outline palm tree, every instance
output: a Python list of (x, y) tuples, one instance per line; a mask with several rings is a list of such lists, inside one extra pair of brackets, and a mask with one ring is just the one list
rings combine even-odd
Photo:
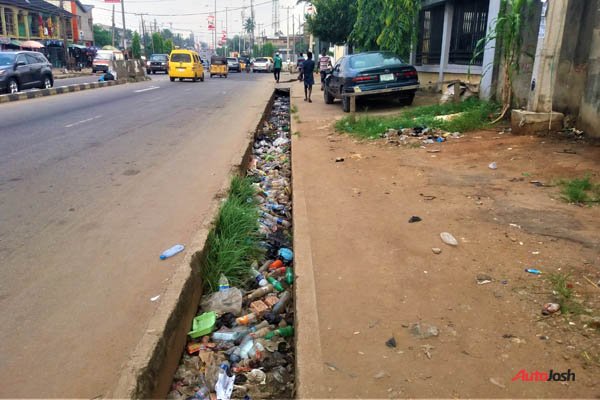
[(243, 22), (243, 26), (246, 33), (249, 34), (250, 38), (250, 48), (253, 49), (254, 47), (254, 32), (256, 25), (254, 18), (250, 17)]

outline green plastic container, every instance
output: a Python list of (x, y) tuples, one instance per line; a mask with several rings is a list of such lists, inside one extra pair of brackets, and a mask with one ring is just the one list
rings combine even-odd
[(187, 334), (193, 339), (210, 334), (213, 330), (215, 325), (217, 316), (215, 312), (208, 312), (200, 315), (194, 318), (192, 326), (192, 330)]

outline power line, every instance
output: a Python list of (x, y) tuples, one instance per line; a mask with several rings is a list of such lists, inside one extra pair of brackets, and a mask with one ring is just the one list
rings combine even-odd
[[(182, 14), (157, 14), (147, 13), (147, 15), (154, 17), (179, 17), (194, 16), (211, 15), (217, 13), (224, 13), (226, 12), (227, 11), (224, 9), (208, 12), (188, 13)], [(234, 11), (251, 8), (248, 6), (243, 6), (229, 9), (229, 11)], [(260, 6), (264, 5), (271, 4), (272, 0), (268, 0), (261, 3), (254, 4), (256, 6)], [(97, 6), (94, 6), (95, 9), (106, 11), (112, 11), (109, 9)], [(125, 12), (125, 14), (130, 15), (136, 15), (140, 13), (129, 12)]]

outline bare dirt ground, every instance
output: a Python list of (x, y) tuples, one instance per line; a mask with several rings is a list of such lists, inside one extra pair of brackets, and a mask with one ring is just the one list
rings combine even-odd
[[(333, 398), (462, 397), (527, 397), (596, 398), (600, 396), (600, 327), (591, 320), (600, 316), (600, 238), (600, 206), (582, 207), (563, 202), (555, 180), (591, 174), (593, 181), (600, 181), (600, 145), (545, 137), (515, 136), (494, 131), (470, 132), (463, 137), (423, 149), (388, 145), (384, 140), (362, 141), (334, 132), (333, 123), (343, 116), (340, 105), (326, 106), (317, 90), (311, 104), (303, 102), (299, 86), (293, 86), (292, 101), (299, 108), (294, 120), (293, 160), (301, 174), (302, 189), (305, 195), (315, 280), (318, 322), (322, 357), (302, 366), (315, 371), (303, 393), (315, 397)], [(542, 305), (555, 299), (550, 274), (567, 274), (573, 302), (580, 305), (579, 313), (541, 315)], [(520, 371), (563, 372), (575, 372), (575, 382), (551, 382), (512, 380)], [(415, 334), (413, 324), (419, 322), (424, 333), (431, 324), (440, 334), (423, 339)], [(440, 232), (451, 232), (460, 244), (455, 248), (441, 242)], [(538, 276), (525, 273), (525, 268), (536, 268), (544, 272)], [(490, 283), (478, 284), (478, 274), (492, 278)], [(397, 348), (385, 346), (389, 338), (395, 337)], [(422, 222), (408, 223), (410, 216), (420, 216)], [(487, 168), (495, 160), (498, 170)], [(434, 254), (432, 248), (442, 248), (441, 254)], [(529, 182), (540, 181), (544, 187)]]

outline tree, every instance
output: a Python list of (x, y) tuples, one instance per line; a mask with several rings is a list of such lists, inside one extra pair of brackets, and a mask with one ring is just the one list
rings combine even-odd
[(420, 5), (420, 0), (358, 0), (357, 9), (357, 19), (351, 35), (352, 42), (363, 50), (386, 50), (391, 51), (404, 57), (408, 57), (412, 45), (416, 40), (416, 23)]
[(256, 27), (256, 22), (251, 16), (244, 21), (243, 26), (245, 31), (250, 37), (250, 47), (253, 52), (252, 54), (254, 55), (258, 54), (254, 51), (255, 46), (254, 41), (254, 31)]
[(94, 26), (93, 25), (95, 45), (98, 47), (102, 48), (104, 46), (113, 44), (112, 43), (112, 33), (109, 31), (104, 29), (100, 26), (96, 24)]
[(260, 54), (265, 57), (273, 57), (273, 54), (274, 56), (276, 50), (274, 45), (272, 43), (268, 42), (262, 46)]
[(141, 38), (138, 32), (135, 32), (133, 36), (132, 43), (132, 52), (133, 58), (138, 59), (141, 57)]
[(160, 54), (164, 53), (164, 44), (163, 39), (160, 33), (156, 32), (152, 35), (152, 42), (154, 50), (154, 53)]
[(357, 0), (313, 0), (312, 3), (316, 9), (316, 14), (307, 16), (306, 22), (308, 30), (315, 36), (324, 41), (331, 42), (339, 45), (349, 43), (349, 39), (357, 18)]
[(163, 49), (164, 53), (169, 54), (170, 54), (174, 47), (174, 44), (172, 39), (165, 39), (163, 43)]

